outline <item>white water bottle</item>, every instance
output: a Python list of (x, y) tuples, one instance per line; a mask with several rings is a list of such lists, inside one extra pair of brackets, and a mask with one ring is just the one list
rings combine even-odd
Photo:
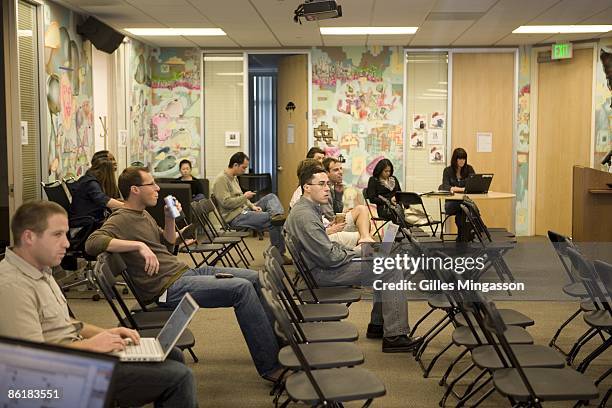
[(171, 195), (167, 195), (164, 199), (166, 205), (170, 210), (171, 214), (174, 219), (178, 218), (180, 215), (180, 213), (175, 203), (175, 198)]

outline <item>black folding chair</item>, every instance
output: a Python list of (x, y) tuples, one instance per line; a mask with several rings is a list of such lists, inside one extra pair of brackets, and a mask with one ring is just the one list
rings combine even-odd
[[(312, 363), (293, 337), (288, 335), (289, 345), (297, 361), (292, 365), (299, 366), (299, 371), (292, 374), (285, 380), (285, 389), (289, 397), (280, 407), (286, 407), (292, 402), (302, 402), (312, 406), (341, 406), (345, 402), (361, 400), (366, 400), (362, 407), (369, 407), (375, 398), (385, 395), (386, 391), (384, 385), (379, 378), (369, 371), (357, 367), (349, 368), (323, 368), (312, 371)], [(269, 302), (276, 321), (284, 333), (292, 334), (291, 323), (268, 289), (263, 289), (264, 295)]]
[[(380, 241), (382, 241), (382, 237), (379, 231), (386, 226), (385, 225), (391, 221), (374, 215), (371, 208), (371, 204), (367, 196), (367, 187), (362, 190), (363, 197), (371, 219), (375, 224), (375, 231), (373, 235), (377, 235)], [(383, 223), (380, 226), (379, 223)]]
[[(167, 321), (172, 313), (170, 310), (146, 311), (142, 311), (134, 312), (130, 310), (116, 287), (117, 283), (116, 277), (111, 269), (112, 260), (110, 253), (102, 253), (98, 257), (94, 270), (94, 275), (97, 283), (101, 291), (119, 322), (120, 326), (127, 327), (138, 331), (142, 336), (149, 337), (156, 337)], [(192, 332), (186, 328), (175, 345), (182, 350), (187, 349), (195, 362), (199, 362), (192, 349), (195, 344), (195, 339)]]
[(439, 220), (435, 220), (429, 216), (423, 202), (422, 198), (419, 194), (412, 192), (397, 192), (395, 196), (397, 202), (399, 206), (403, 207), (404, 211), (414, 206), (423, 213), (427, 221), (423, 223), (418, 224), (419, 227), (429, 227), (431, 231), (431, 236), (435, 236), (438, 228), (442, 222)]

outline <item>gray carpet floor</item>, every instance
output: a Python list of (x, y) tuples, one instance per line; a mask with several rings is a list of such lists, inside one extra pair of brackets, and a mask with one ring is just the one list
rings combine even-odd
[[(232, 309), (201, 309), (189, 326), (196, 337), (195, 351), (201, 361), (194, 364), (186, 353), (186, 359), (197, 380), (199, 407), (271, 407), (270, 384), (259, 378), (252, 364), (249, 354)], [(423, 378), (421, 370), (410, 354), (382, 354), (380, 340), (370, 340), (364, 336), (369, 317), (371, 305), (366, 296), (364, 301), (351, 305), (349, 320), (359, 328), (360, 336), (357, 346), (364, 352), (366, 361), (364, 366), (377, 374), (386, 385), (387, 395), (376, 400), (373, 405), (379, 407), (437, 407), (444, 390), (437, 383), (448, 364), (460, 352), (455, 347), (441, 357), (429, 378)], [(514, 308), (530, 316), (536, 321), (536, 325), (528, 329), (538, 344), (546, 345), (562, 321), (577, 309), (574, 302), (560, 300), (535, 300), (541, 295), (533, 294), (520, 299), (500, 300), (499, 307)], [(104, 301), (94, 302), (88, 299), (89, 294), (85, 291), (75, 298), (69, 299), (69, 304), (79, 319), (104, 327), (116, 326), (116, 321), (109, 307)], [(576, 338), (587, 329), (581, 318), (576, 320), (563, 333), (558, 342), (568, 349)], [(591, 365), (587, 372), (588, 377), (595, 379), (612, 365), (612, 351), (610, 350)], [(507, 254), (515, 258), (513, 267), (518, 280), (524, 274), (533, 273), (532, 264), (520, 254)], [(449, 329), (433, 341), (425, 356), (426, 362), (449, 342), (451, 330)], [(262, 263), (261, 253), (269, 240), (259, 241), (254, 238), (249, 240), (249, 244), (256, 256), (252, 269), (258, 269)], [(424, 301), (409, 301), (410, 319), (413, 323), (429, 309)], [(509, 406), (508, 401), (495, 394), (480, 406), (487, 407)], [(533, 254), (541, 254), (546, 246), (545, 239), (526, 239), (524, 244), (538, 244), (533, 250)], [(556, 291), (557, 285), (552, 286), (551, 278), (541, 279), (542, 292)], [(557, 275), (560, 283), (564, 282), (564, 273), (547, 264), (546, 270)], [(602, 394), (612, 385), (612, 377), (599, 387)], [(557, 407), (572, 406), (566, 403), (546, 403), (545, 406)], [(597, 345), (596, 339), (580, 355), (585, 355)], [(455, 373), (467, 366), (468, 358), (457, 367)], [(429, 326), (425, 323), (419, 333)], [(346, 404), (351, 407), (361, 404)], [(466, 387), (464, 381), (459, 388)], [(455, 400), (449, 399), (451, 406)], [(191, 263), (186, 257), (184, 262)]]

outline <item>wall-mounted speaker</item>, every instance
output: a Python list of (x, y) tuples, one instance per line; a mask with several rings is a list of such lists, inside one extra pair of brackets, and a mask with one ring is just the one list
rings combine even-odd
[(112, 54), (117, 49), (124, 39), (124, 35), (120, 33), (97, 19), (93, 17), (88, 17), (85, 21), (77, 26), (77, 33), (90, 40), (99, 50)]

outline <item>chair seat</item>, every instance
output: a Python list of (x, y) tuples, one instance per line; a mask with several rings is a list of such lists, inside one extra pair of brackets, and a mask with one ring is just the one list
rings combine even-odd
[[(358, 365), (364, 363), (364, 357), (363, 353), (354, 343), (340, 342), (321, 342), (317, 343), (300, 344), (298, 345), (306, 360), (310, 368), (319, 369), (346, 367)], [(285, 367), (294, 370), (300, 369), (301, 365), (297, 357), (290, 346), (286, 346), (279, 351), (278, 358), (280, 364)]]
[(580, 303), (580, 307), (581, 311), (586, 312), (591, 312), (597, 310), (593, 302), (585, 300)]
[(348, 322), (336, 321), (329, 321), (325, 322), (312, 322), (300, 323), (299, 326), (308, 342), (312, 343), (323, 342), (349, 342), (356, 341), (359, 337), (357, 328), (352, 324)]
[(213, 242), (215, 244), (236, 244), (240, 242), (242, 238), (236, 237), (224, 236), (214, 237)]
[[(361, 294), (359, 289), (343, 287), (326, 287), (322, 288), (315, 288), (313, 291), (319, 303), (351, 303), (358, 302), (361, 298)], [(300, 296), (305, 303), (316, 303), (310, 290), (300, 290)]]
[(344, 319), (348, 316), (349, 312), (347, 306), (340, 304), (301, 304), (297, 305), (303, 317), (303, 322), (326, 321), (332, 321)]
[[(558, 368), (564, 368), (566, 364), (565, 358), (553, 349), (549, 347), (540, 345), (517, 344), (511, 346), (519, 362), (522, 367), (535, 367)], [(479, 346), (472, 350), (472, 360), (479, 368), (493, 370), (507, 368), (503, 364), (496, 351), (492, 345)]]
[[(544, 401), (575, 400), (592, 400), (598, 398), (598, 392), (592, 381), (587, 377), (577, 372), (570, 368), (559, 369), (543, 368), (528, 368), (524, 370), (529, 382), (538, 398)], [(529, 399), (529, 393), (516, 369), (509, 368), (495, 371), (493, 375), (493, 381), (496, 388), (502, 395), (510, 397), (518, 401), (525, 401)]]
[[(472, 348), (483, 345), (478, 343), (476, 339), (468, 326), (460, 326), (453, 331), (452, 336), (453, 343), (460, 346), (464, 346), (468, 348)], [(507, 330), (505, 334), (510, 344), (533, 344), (533, 338), (524, 328), (517, 326), (507, 326)], [(484, 341), (485, 337), (481, 330), (477, 328), (478, 337)]]
[(223, 250), (223, 244), (218, 244), (205, 243), (201, 244), (189, 245), (187, 250), (185, 246), (179, 248), (179, 252), (184, 253), (192, 252), (194, 253), (211, 252), (216, 251)]
[[(193, 334), (187, 327), (184, 331), (179, 338), (174, 346), (182, 350), (186, 349), (191, 348), (195, 345), (195, 339)], [(157, 337), (162, 328), (157, 329), (152, 329), (140, 330), (138, 331), (141, 337)]]
[(603, 310), (597, 310), (591, 312), (585, 313), (583, 316), (584, 321), (589, 325), (596, 328), (607, 329), (612, 328), (612, 316), (609, 311)]
[(563, 292), (568, 295), (574, 297), (586, 298), (589, 296), (588, 295), (585, 288), (583, 283), (581, 282), (576, 282), (566, 285), (562, 288)]
[[(338, 369), (315, 370), (312, 374), (319, 386), (326, 400), (331, 401), (341, 402), (370, 399), (382, 396), (386, 393), (385, 386), (377, 376), (371, 372), (360, 368), (336, 368)], [(319, 401), (319, 397), (308, 378), (304, 372), (298, 372), (287, 378), (285, 386), (288, 394), (292, 399), (314, 405)]]
[(235, 231), (222, 230), (218, 231), (219, 235), (223, 237), (223, 236), (228, 237), (233, 237), (246, 238), (251, 236), (251, 232), (249, 231)]
[[(505, 324), (509, 326), (515, 326), (526, 327), (531, 326), (535, 324), (534, 320), (523, 314), (522, 313), (512, 309), (498, 309)], [(458, 325), (462, 326), (466, 326), (466, 321), (463, 315), (457, 315), (455, 319)], [(478, 323), (471, 317), (472, 324), (476, 327)], [(473, 316), (470, 313), (469, 316)]]
[[(170, 317), (173, 311), (148, 311), (146, 312), (141, 312), (133, 313), (132, 317), (136, 323), (138, 329), (151, 329), (160, 328), (164, 326), (166, 322)], [(123, 326), (130, 327), (129, 322), (125, 320)]]
[(452, 307), (449, 301), (447, 296), (443, 294), (432, 294), (434, 295), (429, 295), (427, 298), (428, 304), (431, 308), (438, 309), (449, 309)]

